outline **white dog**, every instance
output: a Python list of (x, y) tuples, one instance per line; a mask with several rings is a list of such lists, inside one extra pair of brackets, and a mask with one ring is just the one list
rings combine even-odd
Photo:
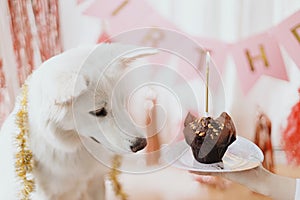
[[(139, 48), (118, 44), (102, 44), (95, 47), (83, 47), (70, 50), (47, 61), (38, 68), (27, 81), (28, 88), (29, 148), (32, 152), (35, 165), (32, 172), (35, 182), (35, 189), (31, 195), (31, 200), (100, 200), (105, 198), (104, 177), (108, 169), (96, 160), (88, 151), (83, 144), (104, 145), (116, 151), (137, 152), (147, 145), (144, 133), (136, 128), (128, 115), (123, 110), (122, 101), (124, 101), (124, 95), (119, 93), (112, 95), (114, 85), (127, 68), (135, 59), (156, 53), (156, 50), (149, 48)], [(18, 194), (21, 189), (21, 184), (15, 172), (15, 155), (17, 151), (16, 138), (18, 131), (16, 123), (16, 114), (20, 107), (20, 100), (17, 100), (13, 111), (3, 125), (0, 134), (0, 200), (14, 200), (19, 199)], [(118, 112), (113, 112), (114, 103)]]

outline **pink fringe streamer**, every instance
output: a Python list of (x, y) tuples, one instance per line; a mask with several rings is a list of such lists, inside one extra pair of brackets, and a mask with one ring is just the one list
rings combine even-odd
[(1, 125), (5, 118), (8, 113), (7, 106), (6, 107), (7, 90), (5, 86), (6, 86), (6, 81), (3, 69), (3, 63), (1, 57), (0, 59), (0, 125)]
[[(60, 33), (59, 12), (59, 7), (58, 0), (24, 0), (20, 1), (12, 0), (7, 0), (8, 12), (11, 15), (7, 18), (10, 25), (11, 35), (13, 47), (14, 59), (17, 66), (9, 66), (9, 68), (16, 68), (17, 80), (14, 80), (21, 86), (34, 69), (39, 66), (42, 62), (59, 53), (62, 52), (62, 45)], [(3, 65), (6, 65), (6, 58), (0, 55), (0, 127), (9, 111), (8, 107), (8, 91), (7, 84), (12, 84), (7, 82), (9, 79), (4, 76), (11, 73), (9, 71), (4, 73)]]
[(41, 61), (44, 61), (62, 51), (59, 29), (59, 17), (58, 0), (30, 0), (18, 1), (8, 0), (8, 4), (11, 17), (11, 29), (17, 65), (19, 82), (21, 86), (27, 77), (36, 67), (36, 60), (37, 58), (35, 44), (38, 44), (39, 53)]
[(62, 51), (60, 35), (59, 22), (59, 17), (58, 0), (32, 0), (33, 11), (34, 13), (36, 25), (39, 40), (39, 48), (42, 60), (44, 61), (57, 54)]

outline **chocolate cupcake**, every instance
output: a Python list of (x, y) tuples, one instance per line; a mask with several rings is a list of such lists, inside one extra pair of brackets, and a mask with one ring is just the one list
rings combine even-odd
[(198, 119), (189, 112), (186, 118), (184, 124), (185, 128), (183, 130), (186, 142), (191, 146), (194, 157), (199, 162), (207, 164), (221, 162), (224, 155), (229, 145), (231, 145), (236, 139), (236, 132), (234, 124), (230, 116), (224, 111), (216, 120), (210, 117), (205, 117)]

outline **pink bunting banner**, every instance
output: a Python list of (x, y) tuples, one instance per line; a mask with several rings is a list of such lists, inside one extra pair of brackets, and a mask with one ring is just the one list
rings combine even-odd
[[(300, 49), (300, 11), (291, 16), (275, 27), (261, 34), (247, 38), (241, 41), (231, 44), (216, 39), (202, 38), (188, 35), (179, 30), (175, 25), (160, 15), (144, 0), (116, 0), (107, 4), (105, 0), (95, 0), (84, 13), (88, 15), (103, 19), (109, 24), (108, 35), (113, 36), (122, 33), (123, 38), (117, 37), (115, 41), (131, 43), (137, 45), (150, 46), (167, 49), (171, 49), (181, 56), (177, 64), (177, 69), (182, 70), (182, 74), (190, 80), (198, 78), (195, 74), (194, 70), (191, 65), (201, 70), (204, 60), (203, 55), (203, 51), (209, 51), (213, 61), (217, 67), (218, 73), (222, 74), (225, 68), (227, 56), (232, 55), (235, 61), (238, 74), (241, 81), (242, 88), (245, 94), (247, 93), (261, 76), (265, 75), (284, 80), (288, 80), (287, 74), (284, 62), (280, 51), (279, 44), (283, 45), (291, 57), (300, 69), (300, 56), (298, 56)], [(124, 31), (128, 31), (148, 26), (148, 29), (132, 38), (124, 36)], [(176, 38), (175, 34), (170, 34), (167, 29), (177, 31), (181, 34), (185, 34), (190, 41), (196, 41), (193, 45), (180, 39)], [(158, 56), (154, 57), (154, 61), (160, 61), (160, 63), (165, 63), (169, 60), (165, 53), (163, 56)]]
[[(116, 0), (107, 5), (104, 0), (96, 0), (83, 12), (87, 15), (96, 17), (104, 20), (109, 23), (109, 27), (106, 31), (112, 38), (113, 42), (124, 42), (139, 45), (156, 47), (169, 50), (173, 50), (178, 54), (183, 56), (183, 59), (187, 59), (193, 65), (198, 67), (203, 65), (204, 55), (203, 49), (211, 52), (211, 56), (217, 66), (220, 66), (220, 72), (222, 72), (226, 56), (226, 50), (228, 46), (226, 43), (215, 39), (197, 38), (186, 35), (187, 42), (184, 42), (180, 39), (176, 38), (176, 34), (173, 34), (166, 29), (169, 29), (175, 31), (180, 31), (179, 34), (184, 34), (172, 23), (158, 14), (145, 0)], [(132, 33), (127, 34), (123, 31), (130, 31), (142, 27), (149, 27), (144, 31), (140, 31), (132, 37)], [(156, 56), (153, 61), (160, 61), (162, 64), (167, 62), (168, 58), (166, 54), (163, 56)], [(188, 68), (186, 62), (180, 62), (186, 64), (180, 67)], [(119, 34), (121, 33), (122, 37), (114, 36)], [(174, 41), (180, 42), (180, 45), (175, 42)], [(187, 41), (193, 41), (192, 43)]]
[(107, 4), (107, 0), (95, 0), (84, 12), (84, 14), (102, 19), (108, 20), (110, 25), (109, 28), (109, 34), (112, 35), (118, 34), (124, 31), (128, 31), (128, 30), (147, 25), (144, 21), (146, 17), (155, 13), (151, 6), (148, 5), (146, 1), (142, 0), (117, 0), (111, 1)]
[[(103, 19), (110, 19), (110, 18), (115, 16), (118, 15), (121, 10), (127, 7), (129, 2), (130, 2), (129, 6), (132, 2), (133, 1), (123, 0), (118, 0), (110, 1), (109, 3), (105, 0), (95, 0), (84, 12), (84, 14), (95, 17)], [(76, 2), (81, 2), (84, 0), (79, 0)], [(137, 13), (139, 12), (134, 12)]]
[(280, 44), (282, 44), (285, 48), (289, 55), (294, 61), (300, 69), (300, 55), (299, 57), (300, 49), (300, 11), (299, 11), (288, 18), (281, 23), (276, 27), (274, 29), (272, 32), (275, 36)]
[(256, 36), (253, 36), (238, 43), (232, 46), (232, 54), (234, 58), (239, 77), (241, 81), (243, 90), (244, 92), (248, 92), (261, 75), (268, 75), (279, 79), (288, 80), (287, 74), (285, 68), (284, 62), (278, 44), (274, 38), (269, 33), (263, 33)]

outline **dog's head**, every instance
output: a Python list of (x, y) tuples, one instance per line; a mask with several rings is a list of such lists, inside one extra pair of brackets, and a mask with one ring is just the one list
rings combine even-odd
[[(50, 80), (47, 94), (49, 98), (45, 101), (50, 103), (47, 119), (47, 123), (59, 128), (62, 135), (64, 132), (77, 133), (82, 138), (91, 140), (96, 143), (100, 143), (116, 151), (136, 152), (144, 148), (147, 144), (144, 131), (135, 126), (126, 109), (126, 94), (121, 90), (114, 91), (115, 86), (120, 78), (136, 59), (156, 53), (157, 50), (150, 48), (140, 48), (118, 44), (102, 44), (91, 50), (81, 50), (83, 49), (72, 50), (52, 59), (46, 65), (53, 65), (48, 67), (48, 75), (44, 72), (45, 81)], [(68, 136), (60, 136), (60, 142), (71, 147), (75, 143), (68, 143)]]

